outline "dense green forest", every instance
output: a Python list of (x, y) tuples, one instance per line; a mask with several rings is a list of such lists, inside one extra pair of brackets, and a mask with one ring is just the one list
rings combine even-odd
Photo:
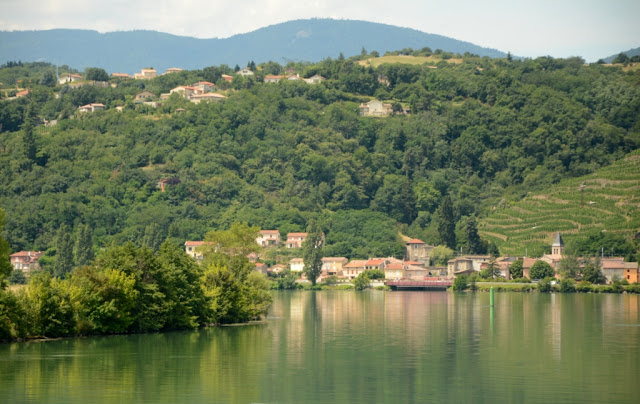
[[(74, 240), (85, 225), (92, 229), (94, 248), (127, 243), (157, 249), (165, 239), (178, 246), (188, 240), (200, 240), (211, 229), (225, 229), (238, 222), (286, 233), (304, 230), (309, 219), (315, 219), (327, 234), (325, 254), (357, 258), (403, 254), (399, 233), (468, 251), (465, 229), (470, 218), (484, 218), (496, 204), (520, 200), (530, 191), (541, 190), (566, 178), (583, 176), (623, 158), (640, 146), (640, 72), (600, 65), (586, 65), (581, 58), (559, 59), (543, 57), (532, 60), (491, 59), (464, 54), (461, 63), (448, 63), (444, 58), (435, 65), (382, 64), (376, 68), (359, 66), (355, 61), (371, 57), (364, 49), (360, 57), (284, 66), (271, 62), (259, 65), (255, 78), (236, 77), (232, 83), (221, 83), (220, 74), (233, 71), (227, 65), (161, 76), (150, 81), (114, 80), (115, 87), (57, 87), (52, 65), (13, 63), (0, 67), (0, 80), (8, 91), (18, 84), (31, 90), (27, 97), (0, 101), (0, 208), (7, 212), (3, 235), (14, 250), (48, 250), (47, 255), (55, 261), (57, 236), (63, 223)], [(201, 80), (216, 82), (228, 96), (225, 102), (193, 104), (174, 96), (157, 109), (132, 103), (132, 96), (143, 88), (159, 95), (180, 84), (189, 85)], [(358, 105), (375, 97), (393, 104), (396, 111), (408, 110), (385, 118), (359, 117)], [(306, 78), (318, 73), (328, 79), (317, 86), (294, 80), (271, 84), (260, 82), (264, 74), (281, 74), (287, 66)], [(78, 115), (76, 107), (89, 103), (105, 103), (107, 110)], [(156, 184), (167, 177), (173, 180), (163, 193)], [(56, 126), (38, 126), (42, 120), (59, 120)], [(455, 237), (443, 232), (455, 228)]]

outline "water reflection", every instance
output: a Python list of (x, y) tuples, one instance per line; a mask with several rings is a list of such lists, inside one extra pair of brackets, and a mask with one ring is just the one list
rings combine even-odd
[(292, 402), (477, 402), (500, 401), (525, 402), (640, 402), (640, 389), (636, 380), (640, 374), (640, 299), (632, 295), (567, 295), (496, 293), (495, 306), (489, 307), (489, 293), (413, 292), (321, 292), (278, 292), (266, 322), (244, 326), (211, 328), (190, 332), (101, 337), (0, 345), (0, 402), (75, 403), (98, 402), (172, 402)]

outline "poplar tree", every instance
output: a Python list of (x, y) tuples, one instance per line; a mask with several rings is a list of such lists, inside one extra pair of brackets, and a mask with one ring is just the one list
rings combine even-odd
[(303, 250), (302, 252), (304, 265), (303, 271), (307, 278), (311, 281), (312, 285), (316, 286), (316, 281), (322, 270), (323, 246), (322, 231), (319, 225), (313, 219), (309, 221), (307, 228), (308, 235), (302, 246)]
[(476, 221), (475, 217), (468, 217), (466, 224), (466, 229), (467, 245), (468, 253), (473, 254), (482, 254), (486, 253), (486, 248), (480, 237), (478, 233)]
[(94, 258), (93, 243), (93, 231), (90, 226), (85, 224), (80, 226), (77, 237), (76, 241), (75, 250), (75, 265), (80, 266), (89, 265)]
[(64, 278), (73, 269), (73, 241), (72, 241), (68, 225), (63, 223), (60, 227), (58, 231), (56, 245), (56, 260), (54, 268), (54, 276), (61, 278)]
[[(0, 290), (3, 286), (3, 280), (11, 274), (13, 268), (10, 262), (10, 256), (11, 250), (9, 244), (4, 238), (0, 237)], [(4, 219), (5, 215), (3, 210), (0, 210), (0, 233), (4, 225)]]
[(454, 250), (456, 249), (455, 220), (452, 202), (450, 196), (447, 195), (444, 199), (438, 211), (438, 233), (443, 244)]

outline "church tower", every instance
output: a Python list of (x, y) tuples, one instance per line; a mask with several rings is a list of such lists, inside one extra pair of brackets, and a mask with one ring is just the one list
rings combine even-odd
[(552, 245), (552, 255), (556, 255), (561, 256), (563, 255), (564, 247), (564, 243), (561, 235), (560, 232), (558, 232), (555, 239), (554, 243)]

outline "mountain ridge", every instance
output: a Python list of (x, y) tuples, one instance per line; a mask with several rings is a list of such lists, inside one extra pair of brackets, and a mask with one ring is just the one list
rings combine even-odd
[(410, 28), (357, 20), (301, 19), (268, 26), (246, 33), (233, 35), (226, 38), (195, 38), (148, 30), (118, 31), (103, 33), (97, 31), (63, 28), (44, 31), (0, 31), (0, 64), (17, 60), (28, 62), (45, 61), (60, 65), (64, 64), (81, 69), (88, 67), (101, 67), (111, 72), (121, 71), (132, 73), (143, 67), (152, 66), (160, 71), (170, 67), (180, 67), (186, 69), (199, 69), (207, 66), (225, 64), (242, 66), (251, 60), (259, 63), (271, 60), (281, 63), (291, 61), (316, 62), (328, 57), (338, 57), (341, 52), (347, 57), (359, 54), (362, 48), (384, 52), (407, 48), (417, 48), (428, 47), (454, 53), (472, 53), (480, 56), (505, 57), (506, 53), (440, 35), (427, 33)]

